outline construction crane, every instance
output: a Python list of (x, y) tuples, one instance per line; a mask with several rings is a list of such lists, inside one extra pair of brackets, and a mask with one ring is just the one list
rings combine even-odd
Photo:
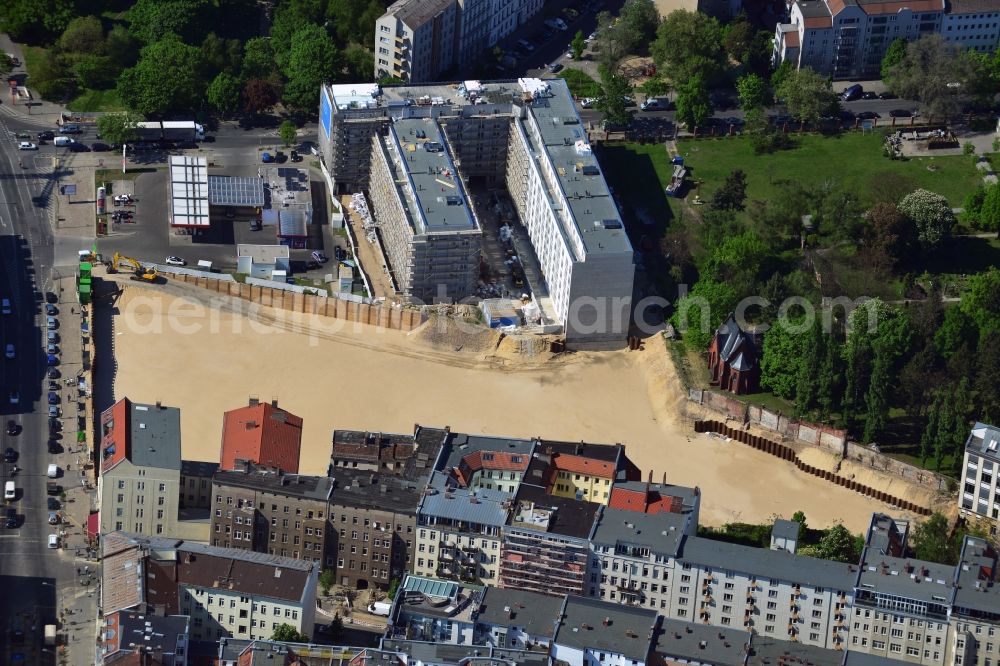
[(107, 262), (106, 266), (109, 273), (116, 273), (123, 264), (133, 269), (134, 273), (131, 277), (132, 280), (140, 281), (152, 284), (160, 283), (161, 279), (155, 267), (147, 267), (134, 258), (128, 257), (116, 252), (111, 262)]

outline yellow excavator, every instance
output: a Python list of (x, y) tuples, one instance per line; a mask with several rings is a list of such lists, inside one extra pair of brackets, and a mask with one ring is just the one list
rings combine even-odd
[(161, 279), (155, 267), (149, 267), (145, 266), (135, 259), (116, 252), (111, 262), (105, 263), (109, 273), (116, 273), (123, 264), (133, 269), (134, 273), (131, 277), (132, 280), (140, 281), (152, 284), (160, 283)]

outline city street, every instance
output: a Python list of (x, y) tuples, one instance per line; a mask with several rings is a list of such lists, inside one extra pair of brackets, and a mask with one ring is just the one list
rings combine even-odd
[[(54, 289), (54, 275), (71, 275), (77, 259), (53, 240), (49, 204), (52, 172), (44, 152), (19, 151), (14, 138), (19, 129), (39, 130), (35, 123), (0, 116), (0, 264), (0, 296), (10, 299), (12, 313), (0, 316), (4, 346), (14, 344), (14, 358), (3, 358), (4, 394), (0, 396), (0, 415), (5, 423), (15, 421), (14, 435), (3, 431), (3, 447), (16, 450), (17, 462), (3, 465), (4, 481), (15, 480), (18, 499), (5, 505), (16, 510), (17, 526), (0, 531), (0, 572), (6, 603), (0, 607), (0, 626), (3, 630), (4, 664), (16, 661), (21, 653), (29, 663), (56, 663), (54, 652), (43, 652), (42, 626), (57, 619), (64, 610), (79, 609), (80, 617), (96, 617), (96, 600), (90, 587), (79, 587), (75, 569), (80, 563), (69, 550), (47, 548), (48, 535), (62, 529), (47, 523), (46, 466), (55, 461), (63, 470), (75, 459), (68, 454), (50, 455), (47, 446), (49, 427), (47, 415), (44, 292)], [(75, 641), (69, 655), (69, 663), (90, 663), (93, 659), (93, 624), (88, 622), (72, 633), (65, 624), (59, 631), (65, 636), (72, 634)], [(58, 479), (85, 518), (90, 498), (80, 488), (78, 470)], [(75, 298), (69, 291), (64, 307), (70, 309)], [(14, 463), (20, 470), (14, 477), (10, 476)], [(61, 327), (61, 336), (71, 332)]]

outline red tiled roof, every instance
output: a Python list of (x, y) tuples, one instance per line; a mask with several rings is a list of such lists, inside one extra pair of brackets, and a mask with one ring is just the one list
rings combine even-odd
[(128, 398), (124, 398), (101, 413), (101, 427), (102, 437), (100, 446), (101, 452), (101, 474), (106, 473), (129, 456), (128, 446), (129, 440), (129, 426), (128, 419), (131, 404)]
[(287, 472), (298, 474), (302, 432), (302, 419), (269, 403), (262, 403), (225, 412), (224, 418), (220, 464), (221, 470), (233, 470), (237, 459), (249, 460), (259, 465), (277, 467)]
[(650, 514), (665, 513), (680, 513), (683, 507), (683, 500), (679, 497), (661, 494), (657, 491), (646, 492), (616, 487), (612, 489), (609, 501), (610, 508)]
[(804, 19), (803, 23), (806, 28), (815, 29), (832, 28), (832, 17), (809, 17)]
[(783, 33), (783, 36), (786, 48), (798, 48), (800, 45), (799, 35), (797, 31), (792, 30), (788, 32)]
[(943, 11), (943, 7), (940, 0), (905, 0), (893, 2), (869, 2), (861, 3), (861, 8), (866, 14), (871, 15), (894, 14), (904, 9), (908, 9), (913, 13), (926, 12)]
[(585, 457), (567, 454), (557, 454), (553, 457), (552, 465), (556, 470), (579, 474), (583, 474), (605, 478), (613, 479), (615, 474), (615, 468), (613, 463), (591, 459)]
[(522, 453), (515, 453), (496, 451), (476, 451), (465, 456), (453, 470), (460, 485), (464, 487), (468, 485), (473, 475), (482, 470), (517, 471), (523, 472), (528, 468), (531, 459), (529, 455)]

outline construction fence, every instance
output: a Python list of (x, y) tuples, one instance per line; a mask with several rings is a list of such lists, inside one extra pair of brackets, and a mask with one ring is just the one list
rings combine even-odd
[(826, 470), (807, 464), (800, 460), (795, 450), (788, 446), (754, 434), (741, 428), (735, 428), (715, 420), (699, 420), (693, 425), (696, 433), (717, 433), (794, 464), (802, 471), (877, 500), (906, 511), (926, 516), (932, 513), (931, 509), (897, 497)]
[(377, 327), (408, 332), (418, 327), (427, 319), (422, 309), (386, 303), (372, 303), (356, 297), (344, 298), (304, 293), (273, 287), (241, 283), (228, 279), (223, 279), (210, 276), (177, 273), (171, 276), (172, 280), (192, 284), (210, 291), (249, 301), (259, 305), (292, 312), (325, 316)]

